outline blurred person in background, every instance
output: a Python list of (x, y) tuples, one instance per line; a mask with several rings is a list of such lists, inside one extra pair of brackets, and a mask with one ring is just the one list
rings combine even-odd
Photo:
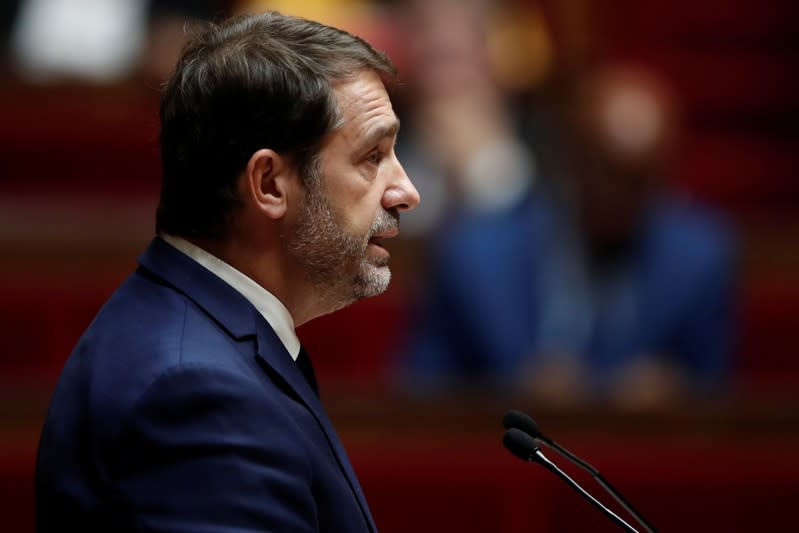
[(52, 84), (64, 82), (107, 85), (124, 81), (134, 75), (142, 74), (147, 79), (159, 83), (166, 79), (185, 41), (187, 27), (199, 20), (209, 20), (223, 13), (226, 2), (217, 0), (83, 0), (77, 4), (72, 0), (16, 0), (3, 9), (4, 19), (8, 19), (10, 53), (15, 72), (26, 82), (37, 84)]
[[(415, 391), (479, 384), (524, 394), (559, 408), (601, 404), (630, 409), (661, 407), (687, 396), (717, 393), (724, 385), (730, 368), (737, 249), (730, 229), (717, 216), (677, 198), (664, 188), (666, 162), (671, 151), (675, 127), (669, 93), (657, 78), (633, 67), (600, 67), (578, 80), (563, 110), (566, 132), (551, 176), (528, 193), (524, 201), (488, 214), (465, 210), (438, 232), (428, 289), (407, 354), (408, 385)], [(482, 175), (486, 188), (505, 186), (487, 169)]]
[(36, 480), (37, 531), (275, 531), (372, 532), (376, 529), (360, 485), (322, 404), (312, 365), (294, 327), (386, 290), (391, 277), (386, 240), (398, 235), (400, 213), (415, 208), (420, 197), (395, 156), (394, 145), (399, 126), (387, 91), (396, 83), (396, 71), (389, 59), (364, 41), (335, 28), (272, 12), (211, 24), (188, 42), (162, 96), (160, 137), (163, 174), (155, 237), (140, 258), (138, 267), (104, 305), (67, 360), (51, 400), (38, 449)]
[[(508, 35), (509, 12), (503, 5), (474, 1), (439, 0), (425, 1), (409, 1), (401, 13), (408, 46), (408, 85), (406, 105), (402, 108), (404, 134), (398, 150), (409, 173), (413, 176), (426, 201), (407, 229), (428, 238), (453, 209), (480, 212), (501, 211), (520, 201), (536, 180), (536, 159), (519, 133), (522, 125), (508, 96), (513, 83), (522, 84), (514, 74), (513, 57), (537, 57), (529, 51), (544, 51), (544, 58), (530, 61), (525, 66), (532, 71), (546, 69), (547, 38), (546, 29), (534, 10), (512, 11), (517, 21), (533, 21), (520, 33), (535, 37), (529, 47), (510, 50), (500, 38)], [(487, 173), (491, 174), (492, 180), (484, 179)]]

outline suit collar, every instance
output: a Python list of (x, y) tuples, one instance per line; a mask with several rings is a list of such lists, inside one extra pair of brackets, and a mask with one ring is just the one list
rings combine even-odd
[(294, 321), (290, 312), (286, 307), (275, 295), (242, 272), (213, 254), (183, 238), (163, 233), (160, 238), (198, 263), (223, 280), (248, 300), (275, 331), (295, 360), (300, 350), (300, 342), (295, 331)]
[(192, 300), (215, 320), (233, 337), (238, 340), (256, 333), (255, 309), (246, 298), (217, 276), (195, 261), (157, 236), (140, 257), (139, 262), (144, 269), (165, 281)]
[(376, 529), (361, 488), (341, 443), (317, 396), (276, 333), (258, 313), (249, 301), (224, 281), (195, 261), (156, 236), (138, 260), (143, 269), (172, 286), (193, 301), (237, 340), (255, 336), (257, 340), (257, 358), (279, 375), (311, 412), (323, 430), (338, 462), (350, 485), (372, 531)]

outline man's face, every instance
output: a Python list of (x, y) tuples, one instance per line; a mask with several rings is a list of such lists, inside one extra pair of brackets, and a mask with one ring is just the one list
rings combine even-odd
[(363, 71), (358, 76), (335, 85), (334, 90), (342, 119), (342, 126), (327, 136), (316, 164), (317, 175), (310, 178), (307, 193), (289, 249), (292, 256), (305, 271), (307, 277), (320, 291), (320, 296), (328, 300), (329, 307), (340, 308), (360, 298), (376, 295), (386, 290), (390, 279), (388, 264), (389, 253), (383, 246), (384, 240), (395, 236), (399, 229), (399, 212), (416, 208), (420, 197), (402, 168), (393, 150), (399, 124), (384, 86), (378, 75), (371, 71)]

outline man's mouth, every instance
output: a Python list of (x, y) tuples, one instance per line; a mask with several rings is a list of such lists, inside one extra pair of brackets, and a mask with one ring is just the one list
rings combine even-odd
[(395, 229), (373, 236), (369, 238), (368, 243), (377, 247), (383, 250), (386, 250), (384, 243), (385, 240), (395, 237), (399, 233), (398, 229)]

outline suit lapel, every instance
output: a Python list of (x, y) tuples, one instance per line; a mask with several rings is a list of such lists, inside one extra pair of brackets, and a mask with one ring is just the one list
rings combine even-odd
[(201, 265), (159, 238), (155, 238), (139, 259), (140, 264), (144, 271), (166, 282), (195, 302), (214, 320), (218, 323), (236, 340), (257, 336), (257, 358), (277, 373), (311, 412), (322, 429), (372, 531), (376, 529), (361, 488), (341, 443), (317, 396), (308, 383), (301, 371), (268, 323), (243, 296), (224, 281)]
[(333, 451), (339, 465), (345, 475), (352, 490), (355, 495), (365, 519), (372, 531), (377, 531), (364, 495), (350, 462), (333, 426), (326, 414), (319, 398), (308, 383), (304, 375), (288, 353), (277, 336), (265, 320), (259, 320), (257, 326), (258, 351), (257, 356), (261, 361), (275, 371), (293, 390), (314, 416), (324, 433)]

